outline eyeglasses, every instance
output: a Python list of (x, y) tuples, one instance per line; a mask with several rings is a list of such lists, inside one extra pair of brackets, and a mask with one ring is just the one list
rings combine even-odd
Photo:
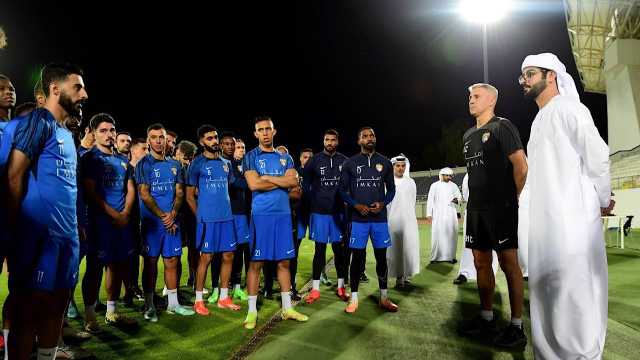
[(539, 72), (543, 74), (545, 74), (549, 71), (546, 69), (532, 69), (525, 72), (519, 76), (518, 81), (521, 86), (526, 84), (527, 80), (528, 81)]

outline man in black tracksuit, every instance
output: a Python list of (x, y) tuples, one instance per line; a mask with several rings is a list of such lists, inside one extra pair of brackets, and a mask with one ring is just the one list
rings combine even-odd
[(351, 229), (349, 241), (349, 246), (352, 250), (353, 256), (351, 267), (351, 299), (345, 310), (348, 314), (356, 312), (358, 307), (358, 289), (360, 274), (364, 271), (366, 247), (369, 238), (371, 238), (377, 265), (376, 271), (380, 288), (380, 296), (379, 305), (387, 311), (395, 312), (399, 309), (387, 296), (387, 269), (386, 250), (391, 244), (387, 221), (386, 206), (392, 201), (395, 194), (395, 187), (392, 164), (388, 159), (375, 151), (376, 137), (372, 127), (363, 127), (358, 134), (358, 143), (361, 148), (361, 152), (347, 160), (343, 166), (340, 182), (340, 195), (353, 211), (351, 213)]
[(305, 301), (310, 304), (320, 299), (320, 285), (321, 273), (326, 263), (326, 247), (329, 242), (334, 252), (338, 283), (337, 295), (344, 301), (348, 300), (344, 285), (347, 269), (346, 253), (344, 249), (343, 235), (345, 231), (345, 208), (344, 203), (338, 195), (338, 191), (343, 164), (348, 158), (342, 154), (337, 152), (338, 140), (338, 132), (332, 129), (325, 131), (323, 142), (324, 151), (314, 155), (304, 168), (303, 183), (303, 193), (308, 194), (310, 202), (310, 213), (309, 238), (315, 242), (315, 252), (313, 262), (312, 289)]

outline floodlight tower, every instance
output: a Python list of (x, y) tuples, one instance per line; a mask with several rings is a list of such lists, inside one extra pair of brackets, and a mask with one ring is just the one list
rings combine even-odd
[(489, 79), (488, 72), (487, 28), (487, 24), (496, 22), (506, 16), (511, 7), (511, 0), (464, 0), (459, 3), (458, 11), (465, 20), (475, 23), (480, 23), (482, 26), (482, 36), (484, 76), (484, 82), (488, 83)]

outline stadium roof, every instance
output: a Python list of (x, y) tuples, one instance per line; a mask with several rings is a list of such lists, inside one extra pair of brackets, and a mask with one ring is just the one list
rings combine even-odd
[(564, 0), (567, 28), (574, 57), (581, 79), (585, 91), (605, 94), (606, 88), (603, 71), (604, 67), (604, 51), (613, 39), (640, 39), (640, 0)]

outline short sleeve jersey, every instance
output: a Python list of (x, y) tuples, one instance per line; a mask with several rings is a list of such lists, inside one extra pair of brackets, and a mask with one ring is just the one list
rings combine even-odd
[[(272, 176), (284, 176), (287, 170), (294, 168), (293, 160), (289, 154), (281, 154), (276, 151), (262, 151), (258, 146), (245, 155), (243, 162), (243, 168), (245, 172), (256, 171), (259, 176), (267, 175)], [(257, 215), (264, 215), (287, 214), (291, 213), (289, 202), (288, 191), (282, 188), (278, 188), (268, 191), (254, 191), (252, 194), (252, 214)]]
[(495, 117), (480, 128), (474, 127), (466, 131), (463, 138), (463, 152), (469, 176), (468, 182), (469, 188), (469, 194), (468, 209), (473, 210), (488, 210), (516, 206), (517, 202), (516, 186), (513, 177), (513, 167), (509, 159), (510, 155), (523, 148), (517, 128), (507, 119)]

